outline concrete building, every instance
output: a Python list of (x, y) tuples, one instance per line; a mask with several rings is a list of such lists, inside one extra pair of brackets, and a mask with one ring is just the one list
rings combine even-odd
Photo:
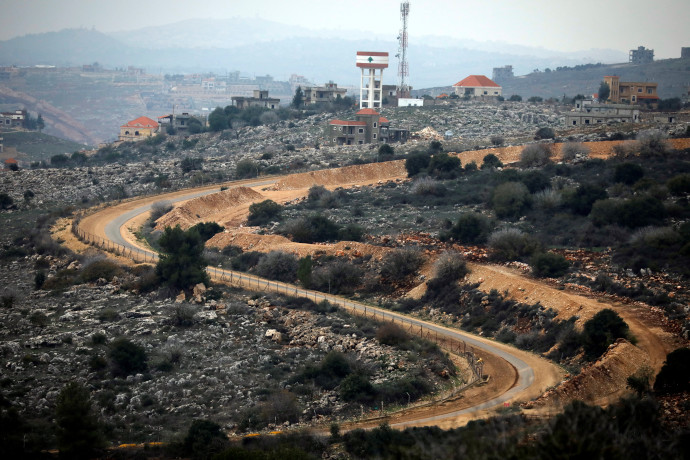
[(118, 140), (123, 142), (132, 141), (139, 141), (153, 136), (159, 132), (159, 123), (147, 117), (143, 116), (124, 124), (120, 128), (120, 133)]
[(455, 92), (459, 97), (482, 98), (496, 98), (502, 95), (502, 87), (484, 75), (471, 75), (453, 85)]
[(654, 50), (650, 49), (646, 49), (644, 46), (640, 46), (635, 50), (630, 50), (629, 55), (629, 63), (636, 64), (645, 64), (650, 63), (654, 61)]
[[(158, 117), (158, 122), (160, 127), (159, 132), (164, 132), (162, 131), (168, 132), (169, 127), (173, 129), (178, 133), (183, 133), (189, 130), (189, 122), (192, 117), (188, 112), (183, 112), (180, 114), (170, 114)], [(202, 118), (202, 125), (204, 122)]]
[(600, 124), (621, 123), (619, 122), (636, 123), (640, 122), (640, 114), (639, 109), (633, 106), (625, 104), (603, 104), (595, 103), (591, 100), (576, 100), (574, 109), (566, 115), (565, 122), (566, 126), (574, 126)]
[(492, 80), (498, 83), (502, 83), (513, 78), (514, 78), (513, 68), (512, 65), (504, 65), (506, 66), (493, 68), (492, 76)]
[(406, 142), (409, 137), (409, 130), (397, 128), (391, 128), (389, 120), (382, 116), (374, 109), (366, 108), (358, 111), (355, 116), (355, 120), (342, 120), (336, 119), (329, 121), (326, 130), (326, 137), (330, 145), (357, 145), (384, 142), (382, 143), (402, 142)]
[(24, 128), (27, 115), (27, 110), (22, 109), (11, 112), (4, 112), (0, 113), (0, 128)]
[(690, 47), (682, 47), (681, 50), (681, 58), (684, 59), (690, 59)]
[(232, 103), (241, 110), (249, 107), (262, 107), (270, 109), (276, 109), (279, 107), (280, 99), (274, 98), (270, 98), (267, 90), (253, 90), (253, 97), (249, 97), (235, 96), (231, 97)]
[(617, 104), (634, 104), (642, 102), (649, 103), (654, 103), (658, 102), (659, 98), (657, 94), (657, 90), (658, 84), (654, 82), (622, 82), (618, 76), (604, 76), (604, 82), (610, 87), (610, 93), (607, 101)]
[(388, 67), (388, 52), (380, 52), (358, 51), (356, 57), (356, 66), (361, 69), (360, 92), (360, 109), (365, 108), (380, 108), (382, 105), (382, 78), (383, 70)]
[(317, 104), (330, 103), (335, 101), (339, 95), (342, 99), (346, 94), (348, 89), (338, 88), (337, 84), (331, 81), (321, 86), (309, 86), (302, 88), (304, 96), (304, 105), (307, 106)]

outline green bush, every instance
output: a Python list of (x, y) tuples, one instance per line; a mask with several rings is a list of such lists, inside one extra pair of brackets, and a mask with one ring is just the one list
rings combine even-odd
[(641, 155), (646, 157), (663, 156), (669, 152), (670, 146), (668, 143), (666, 134), (658, 130), (646, 130), (638, 133), (637, 140), (638, 147)]
[(523, 148), (520, 157), (520, 166), (524, 168), (535, 167), (542, 167), (550, 163), (553, 155), (552, 146), (549, 144), (530, 144)]
[(543, 128), (539, 128), (535, 134), (535, 140), (550, 139), (554, 139), (555, 137), (555, 133), (553, 129), (549, 127), (541, 127)]
[(482, 244), (486, 241), (492, 228), (492, 224), (489, 218), (479, 213), (467, 212), (460, 215), (455, 225), (447, 232), (441, 234), (441, 241), (454, 240), (464, 244)]
[(461, 161), (458, 157), (442, 152), (434, 154), (429, 163), (427, 170), (428, 174), (437, 178), (444, 179), (451, 179), (457, 177), (462, 171)]
[(662, 394), (677, 393), (679, 392), (690, 391), (690, 348), (678, 348), (667, 355), (666, 360), (657, 377), (654, 386), (655, 392)]
[(183, 173), (188, 173), (194, 170), (203, 170), (203, 158), (198, 157), (196, 158), (188, 158), (183, 159), (180, 164)]
[(113, 375), (117, 377), (125, 377), (132, 374), (144, 372), (148, 369), (146, 352), (143, 347), (125, 338), (119, 338), (112, 341), (109, 346), (109, 357), (111, 361), (111, 370)]
[(561, 153), (561, 157), (562, 161), (568, 162), (572, 162), (581, 161), (587, 159), (589, 156), (590, 151), (589, 147), (584, 144), (576, 142), (568, 142), (562, 146)]
[(671, 193), (676, 196), (682, 196), (687, 195), (690, 191), (690, 174), (684, 173), (685, 174), (680, 174), (673, 177), (666, 182), (667, 187)]
[(507, 228), (493, 232), (488, 239), (488, 245), (491, 251), (491, 257), (496, 260), (503, 261), (509, 261), (522, 260), (531, 256), (538, 251), (540, 246), (538, 241), (534, 238), (514, 228)]
[(55, 409), (55, 419), (57, 442), (61, 457), (73, 459), (86, 459), (99, 457), (104, 446), (102, 427), (92, 408), (91, 399), (88, 389), (76, 382), (69, 382), (60, 392), (57, 398)]
[(238, 162), (236, 166), (235, 177), (238, 179), (253, 178), (259, 176), (259, 165), (253, 161), (248, 159), (245, 159)]
[(434, 280), (437, 280), (442, 283), (453, 283), (464, 278), (470, 271), (464, 258), (460, 253), (453, 251), (447, 251), (441, 254), (434, 265)]
[(604, 188), (593, 184), (582, 184), (573, 192), (566, 193), (564, 197), (564, 204), (571, 209), (574, 214), (585, 216), (589, 214), (592, 209), (593, 204), (598, 200), (603, 200), (608, 198), (608, 194)]
[(221, 426), (214, 422), (206, 420), (194, 420), (191, 425), (183, 441), (183, 450), (184, 454), (196, 459), (208, 459), (214, 454), (222, 452), (229, 444), (227, 436), (223, 431)]
[(644, 176), (644, 169), (640, 165), (633, 163), (622, 163), (616, 166), (614, 172), (614, 181), (617, 183), (623, 183), (627, 185), (632, 185), (639, 180)]
[(369, 402), (373, 400), (376, 393), (374, 388), (367, 376), (361, 373), (352, 373), (343, 379), (340, 385), (340, 394), (344, 401), (355, 401), (363, 403)]
[(405, 162), (405, 167), (408, 173), (408, 177), (412, 177), (426, 171), (431, 161), (431, 156), (426, 153), (413, 153), (408, 156)]
[(159, 245), (163, 251), (156, 266), (156, 273), (162, 282), (177, 289), (188, 289), (199, 283), (208, 284), (208, 276), (205, 269), (206, 262), (203, 256), (204, 244), (198, 231), (191, 229), (184, 232), (179, 225), (174, 228), (167, 227), (159, 240)]
[(100, 279), (104, 279), (108, 281), (112, 280), (115, 276), (121, 276), (124, 272), (120, 265), (106, 258), (94, 260), (83, 267), (79, 276), (83, 282), (94, 282)]
[(530, 265), (535, 276), (540, 277), (546, 277), (557, 278), (566, 274), (570, 265), (568, 261), (561, 255), (549, 252), (535, 254), (530, 260)]
[(521, 216), (524, 211), (530, 206), (530, 194), (528, 189), (522, 182), (507, 182), (497, 186), (493, 191), (491, 199), (491, 205), (497, 216), (501, 218), (515, 218)]
[(190, 230), (196, 230), (199, 234), (203, 242), (205, 242), (212, 238), (216, 234), (221, 232), (225, 229), (215, 222), (203, 222), (197, 224), (190, 228)]
[(487, 154), (483, 159), (482, 166), (481, 164), (481, 169), (493, 169), (503, 167), (502, 163), (496, 155), (492, 154)]
[(297, 272), (299, 264), (297, 257), (289, 253), (281, 251), (272, 251), (262, 257), (254, 268), (254, 272), (259, 276), (283, 282), (294, 282)]
[(249, 206), (249, 214), (247, 224), (251, 226), (261, 226), (269, 224), (271, 222), (280, 220), (283, 207), (272, 200), (265, 200), (258, 203), (254, 203)]
[(585, 353), (589, 359), (595, 359), (602, 355), (611, 344), (615, 342), (618, 338), (627, 338), (629, 333), (629, 329), (627, 324), (617, 313), (610, 309), (604, 309), (599, 312), (584, 324), (582, 335), (582, 339)]
[(660, 200), (650, 195), (637, 195), (628, 200), (612, 199), (597, 201), (592, 208), (590, 217), (595, 225), (617, 224), (629, 228), (636, 228), (655, 225), (659, 226), (663, 224), (667, 215), (666, 209)]
[(301, 243), (309, 243), (331, 241), (338, 238), (340, 227), (325, 216), (319, 214), (315, 214), (310, 216), (291, 221), (285, 224), (280, 232), (292, 236), (293, 241)]
[(382, 260), (381, 275), (384, 277), (396, 282), (402, 281), (409, 276), (414, 275), (424, 262), (424, 257), (420, 250), (415, 248), (403, 248), (388, 253)]

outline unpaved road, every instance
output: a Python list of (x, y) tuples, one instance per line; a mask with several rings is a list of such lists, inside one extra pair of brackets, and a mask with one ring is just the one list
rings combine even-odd
[[(551, 363), (535, 355), (475, 336), (477, 350), (484, 360), (486, 373), (492, 376), (488, 385), (471, 388), (458, 399), (439, 406), (413, 409), (398, 413), (388, 422), (397, 426), (433, 424), (446, 428), (460, 425), (473, 418), (486, 414), (487, 408), (494, 407), (504, 401), (523, 401), (537, 397), (548, 387), (555, 385), (561, 381), (562, 372)], [(469, 281), (481, 281), (481, 290), (497, 289), (522, 302), (534, 303), (538, 301), (546, 307), (558, 311), (562, 320), (578, 314), (580, 324), (605, 307), (614, 309), (625, 319), (636, 338), (641, 362), (649, 362), (654, 371), (658, 371), (667, 355), (677, 344), (675, 338), (658, 327), (651, 327), (644, 322), (642, 308), (606, 302), (557, 289), (514, 270), (501, 266), (478, 264), (469, 264), (472, 271)], [(282, 202), (305, 196), (310, 185), (321, 184), (329, 187), (366, 185), (388, 180), (404, 180), (404, 168), (400, 162), (367, 165), (365, 176), (331, 170), (284, 177), (275, 186), (273, 181), (246, 181), (231, 184), (250, 187), (262, 194), (262, 198)], [(146, 219), (152, 203), (163, 200), (173, 201), (181, 203), (218, 190), (219, 186), (215, 185), (192, 191), (184, 191), (137, 200), (104, 209), (83, 219), (80, 224), (81, 229), (126, 245), (138, 245), (132, 233)], [(334, 250), (330, 245), (305, 245), (275, 239), (275, 235), (255, 235), (237, 224), (247, 215), (249, 203), (244, 203), (238, 208), (227, 210), (228, 219), (220, 219), (225, 226), (232, 225), (232, 231), (219, 235), (218, 247), (229, 243), (224, 240), (231, 239), (233, 244), (262, 251), (279, 248), (301, 254)], [(491, 150), (505, 163), (515, 161), (520, 150), (515, 147)], [(593, 157), (606, 157), (617, 142), (591, 144)], [(461, 334), (469, 343), (470, 335), (427, 323), (426, 328), (450, 335)], [(600, 403), (617, 398), (627, 390), (622, 387), (598, 396)], [(463, 164), (473, 160), (479, 163), (487, 151), (462, 153)], [(687, 139), (681, 139), (673, 145), (679, 147), (689, 143)], [(366, 245), (359, 245), (358, 250), (367, 251)], [(371, 420), (372, 427), (381, 421)], [(79, 244), (68, 240), (67, 244)], [(381, 251), (372, 247), (371, 251)]]

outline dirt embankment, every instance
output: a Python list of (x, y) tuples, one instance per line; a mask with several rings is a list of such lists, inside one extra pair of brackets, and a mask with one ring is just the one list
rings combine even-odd
[(404, 160), (399, 160), (388, 162), (349, 166), (340, 168), (308, 172), (290, 175), (278, 181), (273, 188), (275, 190), (284, 190), (307, 189), (314, 185), (333, 186), (343, 186), (358, 183), (384, 181), (399, 178), (404, 178), (407, 174), (405, 169)]
[(175, 208), (170, 212), (158, 219), (156, 229), (162, 230), (166, 227), (174, 227), (178, 225), (184, 229), (186, 229), (201, 221), (212, 222), (222, 222), (226, 220), (228, 212), (241, 205), (248, 204), (263, 200), (264, 196), (260, 193), (248, 187), (236, 187), (190, 200)]
[(600, 359), (576, 376), (553, 389), (548, 391), (532, 403), (525, 404), (526, 408), (550, 406), (563, 406), (574, 400), (578, 400), (593, 404), (606, 405), (615, 400), (626, 387), (628, 377), (634, 374), (643, 367), (650, 365), (649, 356), (641, 350), (624, 339), (618, 339)]

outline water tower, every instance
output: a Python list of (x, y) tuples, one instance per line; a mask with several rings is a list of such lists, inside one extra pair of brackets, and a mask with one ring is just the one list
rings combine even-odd
[(356, 64), (361, 70), (360, 99), (360, 109), (365, 108), (380, 108), (382, 104), (382, 77), (383, 69), (388, 68), (388, 52), (379, 52), (357, 51)]

